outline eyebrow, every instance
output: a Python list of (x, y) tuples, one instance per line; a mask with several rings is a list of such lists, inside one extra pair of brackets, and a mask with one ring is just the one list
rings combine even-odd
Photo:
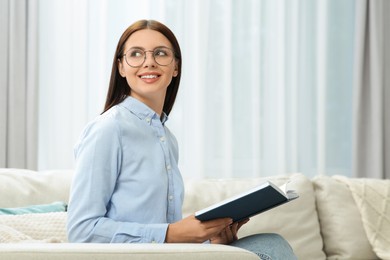
[[(133, 46), (129, 48), (129, 50), (131, 49), (135, 49), (146, 50), (144, 47), (138, 46)], [(158, 48), (166, 48), (170, 49), (172, 48), (162, 45), (158, 46), (157, 46), (152, 49), (154, 50)]]

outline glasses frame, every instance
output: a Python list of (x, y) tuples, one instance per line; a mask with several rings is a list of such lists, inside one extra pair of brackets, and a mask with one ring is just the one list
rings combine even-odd
[[(122, 56), (125, 60), (127, 64), (131, 67), (136, 68), (142, 67), (146, 60), (146, 53), (151, 51), (153, 59), (159, 66), (169, 66), (173, 61), (176, 57), (175, 52), (173, 49), (169, 48), (164, 46), (165, 47), (158, 47), (152, 50), (145, 50), (137, 48), (131, 48), (124, 54)], [(133, 49), (138, 49), (138, 50), (143, 52), (144, 53), (143, 58), (143, 60), (141, 64), (137, 66), (130, 65), (126, 57), (127, 53), (128, 53)], [(158, 62), (157, 61), (155, 55), (155, 51), (159, 49), (167, 49), (171, 51), (173, 55), (172, 54), (172, 59), (170, 62), (170, 63), (163, 65)]]

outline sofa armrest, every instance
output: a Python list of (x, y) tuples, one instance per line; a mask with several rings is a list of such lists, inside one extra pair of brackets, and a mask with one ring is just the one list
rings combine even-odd
[(197, 244), (114, 244), (72, 243), (10, 243), (8, 244), (0, 244), (0, 259), (15, 260), (39, 259), (42, 260), (91, 260), (114, 259), (116, 260), (129, 259), (130, 254), (132, 260), (149, 259), (173, 260), (177, 259), (196, 260), (208, 260), (225, 259), (223, 260), (249, 259), (258, 260), (258, 256), (253, 253), (243, 249), (235, 247), (223, 245)]

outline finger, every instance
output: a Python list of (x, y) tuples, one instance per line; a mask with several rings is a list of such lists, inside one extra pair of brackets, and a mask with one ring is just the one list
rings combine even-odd
[(227, 226), (216, 226), (218, 227), (213, 227), (206, 230), (206, 231), (210, 236), (211, 237), (216, 236), (220, 236), (226, 239), (227, 235), (226, 233), (226, 229), (229, 229), (229, 226), (225, 227)]
[(234, 238), (235, 236), (232, 230), (234, 228), (232, 224), (230, 227), (229, 225), (226, 229), (225, 227), (225, 230), (226, 239), (228, 243), (229, 244), (234, 241)]
[(233, 223), (235, 224), (231, 225), (231, 230), (233, 242), (234, 241), (238, 239), (237, 232), (238, 234), (238, 223)]
[[(203, 230), (206, 232), (208, 237), (219, 236), (222, 234), (223, 234), (224, 229), (231, 224), (232, 224), (232, 219), (228, 218), (219, 218), (221, 219), (216, 219), (208, 221), (199, 221), (201, 225)], [(227, 240), (225, 239), (224, 239), (225, 241)]]
[(238, 225), (237, 230), (238, 230), (245, 224), (249, 222), (249, 219), (248, 219), (238, 222)]
[(221, 219), (216, 219), (207, 221), (203, 221), (202, 224), (203, 224), (205, 228), (209, 228), (220, 227), (221, 229), (229, 225), (233, 222), (231, 218), (219, 218)]
[(229, 242), (227, 238), (226, 230), (225, 229), (227, 228), (224, 228), (221, 232), (216, 235), (211, 237), (210, 239), (211, 243), (216, 244), (229, 244)]
[(231, 225), (231, 230), (233, 234), (236, 234), (238, 230), (239, 226), (239, 224), (237, 223), (235, 223)]

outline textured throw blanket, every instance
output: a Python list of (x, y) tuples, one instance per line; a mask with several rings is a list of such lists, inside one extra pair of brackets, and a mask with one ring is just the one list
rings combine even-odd
[(373, 248), (373, 251), (382, 259), (390, 259), (390, 180), (366, 179), (348, 178), (340, 176), (335, 177), (346, 184), (350, 189), (357, 206), (361, 214), (363, 225), (369, 241)]
[(38, 213), (19, 215), (4, 215), (0, 216), (0, 243), (37, 242), (52, 243), (67, 242), (66, 231), (65, 227), (66, 223), (66, 212), (54, 212), (52, 213)]

